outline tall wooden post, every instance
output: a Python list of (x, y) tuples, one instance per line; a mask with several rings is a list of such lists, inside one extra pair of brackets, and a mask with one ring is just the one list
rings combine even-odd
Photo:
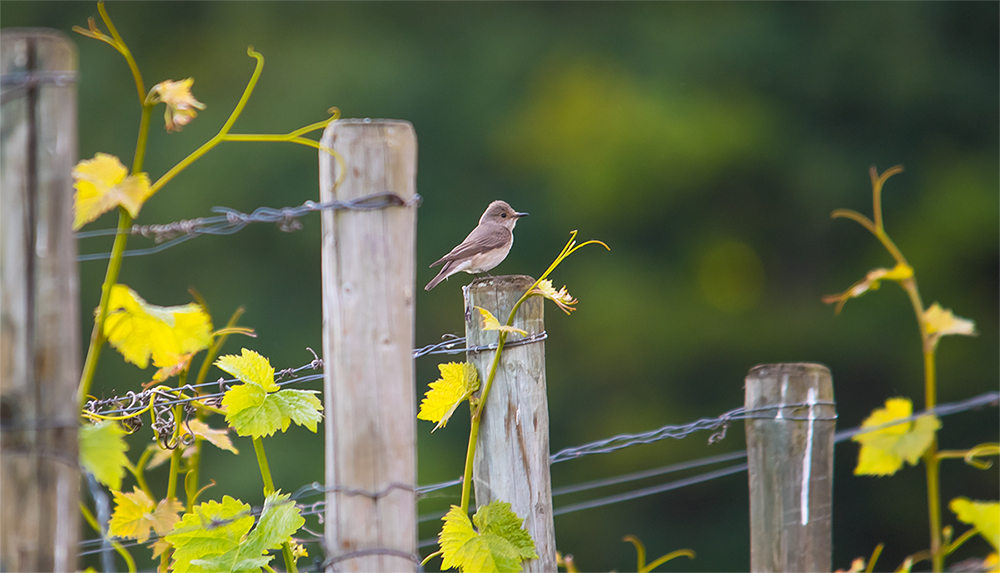
[(832, 480), (835, 422), (836, 412), (830, 371), (824, 365), (805, 363), (755, 365), (746, 377), (745, 406), (751, 413), (745, 423), (748, 454), (751, 530), (751, 572), (822, 572), (831, 570), (832, 522)]
[[(322, 218), (323, 328), (323, 357), (325, 361), (326, 510), (325, 535), (329, 571), (414, 571), (416, 554), (416, 409), (413, 357), (416, 205), (366, 211), (350, 210), (323, 211)], [(407, 200), (415, 196), (416, 138), (411, 124), (398, 120), (337, 120), (326, 129), (320, 143), (342, 155), (346, 169), (341, 185), (333, 187), (341, 169), (334, 157), (320, 150), (320, 201), (355, 199), (389, 191)]]
[[(524, 520), (524, 525), (534, 541), (539, 558), (524, 563), (525, 572), (556, 572), (554, 526), (549, 465), (549, 427), (546, 386), (544, 342), (539, 342), (504, 349), (483, 413), (474, 463), (473, 474), (477, 508), (497, 499), (510, 503), (514, 512)], [(488, 310), (502, 322), (506, 321), (515, 303), (534, 281), (530, 276), (516, 275), (478, 279), (465, 288), (466, 335), (468, 347), (494, 344), (499, 340), (497, 331), (483, 331), (481, 316), (475, 306)], [(532, 297), (521, 306), (512, 325), (531, 334), (544, 332), (544, 306), (542, 297)], [(470, 352), (468, 358), (477, 368), (485, 382), (496, 351)], [(512, 342), (523, 337), (511, 333), (507, 341)]]
[(77, 570), (79, 499), (76, 387), (80, 376), (78, 285), (76, 246), (72, 231), (73, 201), (71, 171), (77, 157), (76, 107), (76, 48), (68, 38), (55, 30), (15, 29), (0, 32), (2, 60), (2, 141), (0, 157), (0, 437), (0, 568), (4, 571), (72, 571)]

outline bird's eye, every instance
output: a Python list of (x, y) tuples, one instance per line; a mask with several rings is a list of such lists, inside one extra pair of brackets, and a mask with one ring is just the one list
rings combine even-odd
[(502, 213), (501, 216), (502, 218), (506, 218), (507, 216), (507, 214), (506, 213)]

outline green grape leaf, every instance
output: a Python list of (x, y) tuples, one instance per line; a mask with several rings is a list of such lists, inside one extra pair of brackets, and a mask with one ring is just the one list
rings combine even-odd
[(440, 379), (430, 384), (430, 388), (421, 403), (417, 418), (438, 423), (432, 431), (445, 426), (460, 403), (466, 399), (479, 388), (480, 384), (478, 373), (474, 365), (468, 362), (462, 363), (448, 363), (439, 365)]
[(223, 397), (222, 406), (227, 411), (226, 420), (240, 436), (262, 437), (271, 435), (279, 429), (284, 432), (293, 420), (297, 424), (305, 426), (315, 433), (317, 424), (323, 418), (319, 411), (324, 408), (313, 391), (285, 389), (275, 393), (267, 393), (261, 388), (248, 383), (231, 387)]
[(265, 551), (278, 548), (292, 536), (305, 523), (305, 519), (301, 517), (299, 508), (290, 500), (290, 494), (281, 495), (279, 491), (267, 496), (261, 516), (254, 530), (249, 536), (240, 553), (242, 558), (256, 558)]
[(315, 391), (288, 389), (283, 390), (274, 382), (273, 371), (268, 360), (251, 350), (243, 349), (242, 356), (228, 355), (220, 357), (215, 364), (245, 383), (230, 388), (223, 397), (222, 406), (226, 411), (226, 420), (238, 435), (258, 438), (271, 435), (279, 429), (284, 433), (292, 422), (306, 427), (316, 433), (318, 423), (322, 418), (321, 411), (323, 407)]
[(219, 569), (205, 568), (203, 564), (195, 564), (192, 560), (202, 560), (233, 554), (231, 561), (235, 564), (235, 558), (242, 541), (253, 525), (254, 519), (250, 513), (251, 507), (229, 496), (224, 496), (222, 502), (210, 501), (199, 504), (183, 516), (181, 520), (165, 538), (174, 548), (172, 570), (177, 573), (211, 571)]
[(256, 385), (268, 392), (274, 392), (280, 389), (274, 380), (274, 369), (266, 358), (254, 351), (243, 348), (240, 356), (232, 355), (220, 356), (214, 364), (222, 370), (232, 375), (245, 383)]
[(267, 496), (262, 513), (253, 530), (254, 520), (250, 513), (250, 506), (224, 495), (222, 504), (212, 501), (197, 505), (193, 512), (185, 515), (165, 539), (175, 547), (173, 570), (182, 573), (258, 571), (272, 560), (273, 556), (265, 555), (266, 551), (278, 548), (292, 536), (305, 522), (289, 495), (276, 492)]
[(105, 421), (97, 424), (86, 424), (81, 426), (79, 430), (79, 452), (81, 466), (101, 483), (116, 491), (121, 489), (121, 483), (126, 471), (125, 466), (129, 463), (125, 453), (129, 448), (124, 439), (125, 432), (115, 421)]
[(241, 573), (258, 573), (275, 557), (271, 556), (264, 556), (246, 559), (240, 558), (238, 550), (232, 550), (222, 555), (204, 559), (193, 559), (190, 563), (191, 568), (186, 571), (190, 573), (213, 573), (218, 572)]
[(282, 432), (289, 427), (289, 419), (298, 425), (307, 427), (312, 432), (317, 432), (317, 423), (323, 419), (320, 412), (324, 407), (313, 391), (293, 389), (285, 389), (267, 396), (274, 401), (282, 415)]
[(993, 547), (995, 551), (1000, 551), (1000, 502), (993, 501), (989, 502), (979, 501), (972, 501), (963, 497), (957, 497), (950, 502), (949, 507), (960, 521), (972, 525)]
[(522, 527), (523, 521), (512, 511), (509, 503), (496, 500), (478, 510), (471, 521), (458, 506), (452, 506), (444, 519), (445, 523), (439, 537), (444, 569), (457, 567), (463, 572), (507, 572), (514, 573), (520, 571), (524, 560), (538, 558), (531, 536)]
[[(905, 422), (855, 436), (851, 439), (861, 444), (858, 463), (854, 471), (854, 475), (871, 475), (882, 476), (895, 474), (903, 465), (904, 461), (914, 466), (933, 441), (937, 430), (942, 426), (940, 422), (934, 415), (924, 415), (911, 422)], [(862, 423), (862, 428), (874, 427), (889, 423), (895, 420), (909, 418), (912, 414), (912, 402), (905, 398), (892, 398), (885, 401), (885, 408), (877, 409)]]

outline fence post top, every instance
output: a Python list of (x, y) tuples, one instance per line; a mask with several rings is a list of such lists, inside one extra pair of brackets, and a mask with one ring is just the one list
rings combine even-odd
[(379, 118), (341, 118), (330, 123), (327, 129), (331, 129), (335, 126), (360, 126), (364, 125), (387, 126), (405, 126), (413, 130), (412, 123), (406, 120)]
[(527, 275), (502, 275), (496, 276), (481, 277), (473, 280), (466, 288), (471, 289), (485, 289), (496, 288), (500, 289), (511, 288), (518, 288), (525, 289), (534, 283), (535, 279)]
[(760, 364), (752, 367), (748, 373), (747, 377), (764, 377), (784, 374), (807, 373), (811, 372), (816, 373), (829, 373), (830, 369), (823, 364), (806, 362), (796, 362), (794, 363), (780, 363)]

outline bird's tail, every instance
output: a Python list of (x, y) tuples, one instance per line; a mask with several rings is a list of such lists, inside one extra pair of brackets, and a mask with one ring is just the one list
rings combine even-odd
[(448, 265), (444, 265), (446, 266), (424, 287), (426, 291), (430, 291), (442, 281), (450, 276)]

